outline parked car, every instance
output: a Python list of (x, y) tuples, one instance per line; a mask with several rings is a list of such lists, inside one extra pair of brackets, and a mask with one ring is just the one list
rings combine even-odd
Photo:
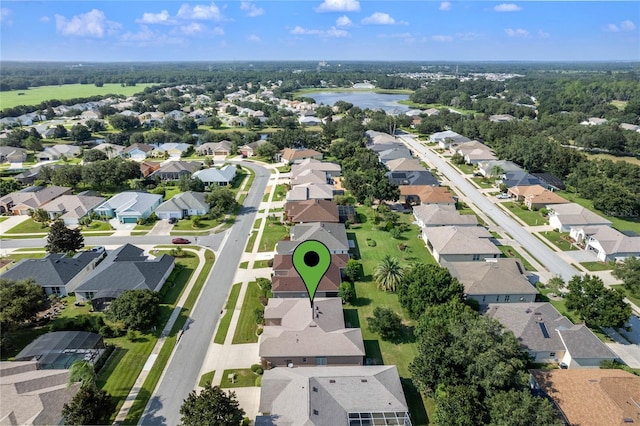
[(179, 238), (173, 238), (172, 241), (173, 244), (190, 244), (190, 240), (189, 240), (185, 238), (177, 237)]
[(174, 224), (178, 222), (178, 218), (172, 217), (167, 221), (171, 224)]
[(499, 199), (509, 199), (510, 197), (509, 195), (505, 193), (502, 193), (495, 196)]
[(105, 248), (102, 246), (94, 246), (90, 251), (98, 253), (103, 253), (105, 252)]

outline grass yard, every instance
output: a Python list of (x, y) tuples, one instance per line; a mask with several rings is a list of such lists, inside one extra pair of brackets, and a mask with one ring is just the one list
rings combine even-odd
[[(45, 248), (44, 247), (42, 248), (21, 248), (15, 249), (14, 248), (13, 253), (22, 252), (45, 252)], [(87, 248), (86, 245), (85, 248)]]
[(15, 234), (32, 233), (47, 234), (49, 231), (49, 227), (33, 220), (34, 219), (29, 218), (12, 228), (6, 231), (5, 234)]
[(149, 231), (131, 231), (130, 234), (132, 236), (142, 236), (147, 235)]
[(495, 187), (494, 183), (496, 182), (492, 179), (490, 179), (482, 177), (474, 177), (470, 179), (475, 182), (480, 188), (485, 189), (493, 188)]
[(569, 233), (561, 233), (557, 231), (544, 231), (539, 233), (561, 250), (564, 251), (578, 250), (578, 248), (573, 245), (569, 240)]
[(239, 264), (239, 269), (248, 269), (248, 265), (249, 263), (248, 261), (244, 261)]
[(272, 259), (268, 260), (258, 260), (254, 261), (253, 269), (267, 268), (272, 266), (268, 265), (274, 260)]
[(626, 218), (606, 215), (593, 207), (592, 201), (580, 197), (574, 193), (566, 191), (559, 191), (558, 194), (569, 201), (574, 202), (611, 221), (614, 228), (620, 231), (632, 231), (640, 235), (640, 217)]
[(4, 221), (9, 219), (9, 217), (5, 216), (0, 216), (0, 223)]
[(291, 170), (291, 166), (289, 165), (283, 165), (285, 166), (280, 166), (276, 168), (280, 173), (289, 173)]
[(225, 310), (224, 316), (220, 319), (216, 333), (214, 339), (214, 343), (220, 344), (224, 344), (226, 337), (230, 324), (237, 302), (238, 297), (240, 292), (242, 283), (237, 283), (232, 286), (228, 299), (225, 306)]
[(457, 164), (451, 163), (454, 167), (459, 169), (463, 174), (473, 174), (475, 169), (475, 165), (465, 164)]
[(140, 224), (136, 224), (134, 228), (132, 228), (136, 231), (150, 231), (156, 225), (156, 221), (155, 221), (151, 223)]
[(249, 237), (245, 250), (245, 252), (250, 253), (252, 252), (254, 247), (256, 238), (258, 233), (257, 231), (253, 231)]
[(550, 289), (537, 287), (542, 295), (541, 300), (543, 302), (549, 302), (557, 309), (559, 313), (567, 317), (571, 321), (575, 324), (578, 323), (577, 318), (572, 312), (567, 309), (566, 304), (563, 298), (551, 298), (547, 295), (552, 292)]
[(152, 84), (146, 83), (123, 87), (121, 84), (113, 83), (111, 84), (104, 84), (103, 87), (98, 87), (92, 84), (75, 84), (57, 85), (34, 87), (27, 89), (6, 91), (2, 93), (2, 101), (0, 109), (11, 108), (20, 105), (37, 105), (44, 101), (55, 99), (64, 100), (90, 97), (99, 95), (118, 94), (129, 96), (134, 94), (143, 92), (146, 87), (154, 86)]
[(260, 218), (256, 219), (253, 225), (253, 229), (258, 229), (260, 228), (262, 224), (263, 218)]
[(102, 231), (113, 231), (113, 228), (108, 222), (99, 220), (95, 220), (91, 222), (91, 224), (87, 227), (81, 227), (81, 232)]
[(206, 373), (202, 375), (199, 381), (198, 385), (201, 387), (205, 387), (209, 384), (210, 385), (212, 381), (215, 374), (215, 370)]
[(220, 220), (200, 219), (199, 224), (195, 226), (192, 219), (181, 219), (173, 226), (173, 230), (178, 231), (200, 231), (209, 230), (221, 224), (222, 221)]
[[(249, 369), (231, 369), (223, 371), (220, 387), (225, 388), (251, 387), (256, 386), (256, 379), (260, 376)], [(235, 377), (232, 382), (231, 376)]]
[(267, 221), (267, 223), (263, 230), (262, 238), (259, 244), (258, 251), (261, 252), (273, 251), (277, 242), (283, 239), (289, 235), (289, 230), (287, 226), (279, 222), (275, 221)]
[(510, 202), (505, 202), (501, 204), (507, 208), (510, 213), (517, 217), (528, 225), (531, 226), (543, 225), (548, 223), (546, 218), (538, 211), (534, 211), (527, 209), (522, 209), (518, 203)]
[(286, 186), (282, 184), (277, 184), (275, 190), (274, 195), (272, 200), (275, 201), (280, 201), (284, 200), (286, 196), (287, 190)]
[(252, 343), (258, 342), (258, 337), (256, 333), (257, 329), (257, 325), (254, 316), (254, 311), (257, 309), (262, 308), (259, 298), (260, 294), (260, 289), (256, 281), (250, 281), (243, 302), (239, 319), (232, 342), (233, 344)]
[(496, 246), (502, 251), (504, 257), (512, 258), (514, 257), (520, 260), (527, 271), (537, 271), (518, 251), (511, 246), (503, 245)]
[(583, 262), (579, 264), (583, 266), (583, 267), (590, 271), (599, 271), (612, 270), (613, 268), (613, 264), (611, 263), (595, 261), (596, 262)]

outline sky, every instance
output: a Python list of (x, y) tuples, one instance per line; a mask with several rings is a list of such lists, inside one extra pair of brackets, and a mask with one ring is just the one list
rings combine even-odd
[(204, 2), (200, 1), (106, 0), (101, 1), (83, 0), (16, 1), (4, 0), (0, 3), (0, 60), (92, 62), (139, 61), (234, 61), (298, 60), (327, 61), (365, 60), (386, 61), (591, 61), (640, 60), (640, 1), (525, 1), (512, 2), (403, 0), (323, 0), (237, 1)]

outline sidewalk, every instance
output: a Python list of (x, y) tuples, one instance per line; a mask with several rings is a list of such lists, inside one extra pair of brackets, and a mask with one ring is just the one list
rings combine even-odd
[(185, 248), (184, 251), (191, 251), (197, 254), (199, 259), (199, 263), (186, 287), (183, 292), (162, 332), (137, 379), (120, 409), (119, 413), (116, 417), (114, 424), (122, 424), (125, 420), (147, 377), (154, 365), (155, 361), (163, 346), (165, 341), (177, 319), (189, 295), (205, 264), (204, 249), (195, 250), (190, 248)]

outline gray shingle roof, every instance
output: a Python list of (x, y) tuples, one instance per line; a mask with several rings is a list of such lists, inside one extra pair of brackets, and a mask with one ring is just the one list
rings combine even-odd
[(499, 258), (483, 262), (446, 262), (446, 266), (452, 275), (456, 277), (465, 286), (465, 293), (469, 295), (507, 295), (511, 294), (518, 295), (525, 294), (534, 295), (539, 293), (535, 287), (528, 281), (526, 272), (518, 260), (511, 258)]
[(50, 254), (42, 259), (24, 259), (3, 274), (2, 278), (14, 280), (20, 280), (29, 278), (33, 278), (40, 286), (64, 286), (69, 282), (80, 272), (92, 262), (93, 262), (102, 255), (94, 252), (80, 252), (70, 259), (63, 254)]
[(205, 201), (205, 194), (191, 191), (184, 192), (174, 195), (171, 199), (164, 202), (155, 209), (156, 212), (173, 211), (179, 211), (192, 209), (197, 210), (209, 210), (209, 205)]
[(558, 328), (558, 332), (567, 349), (570, 353), (573, 359), (597, 358), (614, 359), (618, 357), (584, 324), (578, 324), (567, 328), (563, 327)]
[(291, 254), (297, 245), (306, 240), (317, 240), (325, 244), (331, 252), (344, 251), (349, 249), (349, 244), (344, 224), (338, 223), (311, 222), (296, 225), (291, 228), (290, 233), (291, 241), (280, 241), (277, 245), (277, 252), (280, 254)]

